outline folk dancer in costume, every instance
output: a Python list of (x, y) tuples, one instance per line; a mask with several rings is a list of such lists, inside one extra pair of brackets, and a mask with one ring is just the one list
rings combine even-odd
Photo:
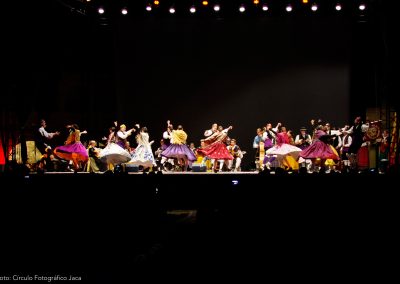
[[(131, 156), (129, 152), (118, 144), (116, 143), (117, 139), (116, 127), (113, 127), (109, 128), (109, 133), (107, 139), (107, 144), (105, 148), (101, 150), (99, 157), (101, 161), (107, 164), (109, 170), (113, 170), (114, 166), (123, 163), (125, 163), (131, 160)], [(115, 125), (117, 125), (117, 122), (114, 122)]]
[(80, 166), (80, 162), (86, 163), (88, 159), (88, 152), (82, 144), (80, 138), (82, 134), (86, 134), (88, 131), (80, 131), (77, 123), (72, 125), (68, 125), (66, 126), (69, 131), (69, 135), (66, 142), (64, 146), (59, 146), (54, 149), (54, 154), (60, 158), (65, 160), (72, 161), (75, 171), (79, 170)]
[[(121, 124), (123, 125), (120, 125), (120, 129), (117, 133), (116, 142), (121, 148), (126, 149), (125, 147), (127, 140), (127, 139), (132, 133), (133, 132), (137, 131), (135, 130), (137, 129), (133, 128), (127, 131), (126, 129), (126, 125), (125, 124)], [(139, 128), (138, 124), (137, 126), (136, 124), (136, 128)]]
[[(264, 129), (263, 137), (264, 143), (264, 147), (265, 151), (266, 151), (272, 148), (276, 143), (276, 136), (278, 132), (278, 130), (281, 124), (279, 122), (276, 128), (272, 128), (272, 124), (268, 123)], [(267, 168), (270, 171), (271, 167), (275, 167), (279, 166), (276, 159), (276, 155), (272, 155), (266, 154), (263, 161), (263, 166)]]
[(126, 164), (131, 164), (135, 165), (142, 166), (144, 170), (153, 166), (157, 166), (152, 152), (151, 145), (152, 145), (154, 141), (149, 142), (149, 136), (148, 131), (146, 127), (142, 127), (139, 132), (136, 136), (136, 141), (138, 145), (135, 150), (135, 151), (132, 155), (132, 159)]
[(378, 139), (377, 140), (379, 144), (379, 150), (378, 154), (379, 164), (379, 172), (382, 173), (386, 173), (388, 165), (389, 165), (389, 159), (390, 141), (389, 132), (388, 130), (384, 130), (382, 136), (382, 138)]
[(105, 170), (105, 165), (99, 158), (101, 150), (100, 148), (97, 148), (97, 143), (95, 140), (91, 140), (90, 142), (89, 140), (88, 150), (88, 154), (89, 158), (87, 166), (87, 172), (100, 172)]
[[(214, 142), (214, 140), (210, 139), (208, 139), (207, 138), (208, 138), (218, 131), (218, 125), (217, 123), (213, 123), (210, 129), (206, 130), (205, 129), (204, 136), (205, 136), (204, 142), (206, 146), (207, 146)], [(215, 160), (210, 158), (206, 156), (205, 157), (204, 162), (203, 164), (207, 162), (208, 160), (211, 165), (211, 167), (214, 167), (215, 161)]]
[(352, 143), (352, 138), (348, 131), (349, 127), (347, 126), (345, 126), (341, 131), (343, 136), (340, 138), (339, 136), (339, 145), (338, 143), (339, 151), (343, 164), (344, 169), (346, 169), (350, 168), (350, 162), (348, 156), (349, 150)]
[(38, 167), (43, 170), (46, 168), (48, 170), (53, 170), (52, 163), (54, 159), (52, 148), (50, 145), (51, 140), (52, 140), (61, 133), (59, 132), (47, 132), (46, 129), (47, 125), (45, 120), (41, 119), (40, 123), (40, 127), (37, 132), (35, 142), (36, 146), (42, 155), (39, 162), (38, 163)]
[[(159, 163), (160, 168), (164, 168), (165, 170), (169, 169), (173, 169), (172, 168), (175, 164), (174, 158), (168, 158), (161, 155), (162, 151), (163, 151), (173, 142), (172, 137), (173, 125), (167, 122), (167, 130), (163, 132), (163, 145), (160, 154), (161, 159)], [(167, 161), (167, 165), (166, 163)]]
[(210, 136), (216, 132), (218, 131), (218, 125), (217, 123), (213, 123), (210, 129), (205, 131), (204, 134), (205, 137), (209, 137)]
[[(311, 145), (312, 141), (311, 136), (307, 133), (307, 129), (305, 127), (301, 127), (300, 130), (300, 134), (296, 135), (295, 140), (295, 145), (301, 149), (303, 150)], [(299, 157), (298, 163), (306, 166), (308, 172), (311, 172), (312, 162), (310, 159), (305, 159), (301, 157)]]
[(257, 134), (254, 139), (253, 142), (254, 157), (255, 161), (256, 169), (258, 172), (260, 169), (260, 143), (264, 141), (263, 135), (264, 133), (262, 129), (261, 128), (257, 128), (256, 132)]
[[(228, 133), (233, 127), (231, 126), (225, 129), (224, 130), (222, 126), (218, 126), (218, 131), (213, 134), (204, 140), (206, 143), (212, 141), (212, 143), (203, 149), (197, 150), (209, 158), (213, 159), (219, 162), (219, 172), (221, 172), (223, 168), (224, 162), (233, 159), (232, 155), (229, 152), (225, 144), (225, 141), (228, 135)], [(216, 170), (216, 163), (214, 163), (214, 170)]]
[[(236, 143), (236, 139), (232, 139), (230, 140), (230, 144), (227, 148), (230, 154), (232, 155), (233, 159), (234, 160), (228, 160), (228, 170), (230, 171), (234, 171), (236, 172), (241, 171), (240, 165), (243, 158), (243, 153), (240, 148)], [(234, 169), (232, 169), (232, 168), (234, 164)]]
[(348, 131), (352, 138), (352, 143), (349, 149), (349, 159), (351, 167), (353, 170), (357, 169), (358, 165), (357, 166), (358, 154), (364, 139), (364, 135), (362, 130), (361, 127), (363, 123), (361, 118), (360, 116), (355, 118), (354, 123), (350, 128)]
[(161, 162), (163, 158), (161, 155), (162, 152), (168, 147), (165, 143), (165, 141), (166, 140), (162, 139), (160, 141), (160, 147), (158, 148), (157, 149), (154, 154), (155, 154), (155, 157), (156, 163), (158, 166), (158, 170), (161, 170), (162, 163)]
[(285, 167), (289, 169), (297, 170), (298, 166), (297, 159), (298, 161), (299, 154), (302, 150), (296, 146), (290, 145), (290, 140), (285, 127), (281, 127), (281, 132), (277, 133), (276, 145), (266, 151), (266, 154), (272, 155), (276, 155), (280, 166)]
[(299, 156), (305, 159), (311, 159), (315, 166), (319, 160), (320, 162), (320, 167), (324, 167), (326, 159), (331, 159), (335, 161), (339, 160), (339, 157), (336, 151), (333, 150), (335, 149), (328, 144), (326, 139), (327, 135), (322, 125), (320, 125), (317, 129), (314, 135), (314, 139), (311, 145), (302, 150)]
[[(176, 130), (172, 130), (172, 140), (170, 145), (160, 154), (164, 157), (169, 158), (176, 158), (184, 168), (185, 172), (189, 166), (192, 162), (196, 161), (196, 157), (186, 144), (187, 139), (187, 135), (180, 124)], [(167, 124), (170, 125), (170, 121), (167, 121)]]

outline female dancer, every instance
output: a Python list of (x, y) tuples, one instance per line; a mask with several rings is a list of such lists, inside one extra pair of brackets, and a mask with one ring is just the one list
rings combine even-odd
[(72, 161), (75, 171), (79, 170), (79, 163), (81, 162), (86, 163), (88, 159), (88, 153), (87, 151), (80, 141), (81, 134), (86, 134), (88, 131), (80, 131), (77, 124), (73, 124), (66, 126), (69, 131), (69, 135), (66, 142), (64, 146), (59, 146), (54, 149), (54, 154), (60, 158), (70, 161)]
[(290, 168), (294, 170), (298, 170), (298, 165), (297, 161), (299, 154), (302, 150), (299, 148), (290, 144), (290, 139), (286, 131), (286, 127), (281, 127), (281, 131), (277, 135), (276, 141), (276, 145), (266, 151), (266, 154), (271, 155), (276, 155), (280, 166)]
[[(109, 171), (110, 170), (112, 170), (114, 165), (115, 165), (127, 162), (131, 160), (131, 156), (128, 151), (123, 148), (116, 143), (116, 127), (113, 127), (109, 128), (109, 134), (107, 140), (107, 144), (105, 148), (100, 151), (99, 157), (103, 162), (107, 163)], [(114, 125), (117, 125), (116, 121)]]
[[(198, 152), (202, 154), (210, 159), (217, 160), (219, 161), (219, 172), (221, 172), (225, 161), (233, 160), (233, 156), (229, 152), (226, 146), (225, 141), (228, 135), (228, 131), (234, 128), (231, 126), (225, 129), (224, 130), (222, 126), (218, 126), (218, 130), (212, 135), (205, 139), (205, 143), (206, 142), (214, 141), (212, 143), (203, 149), (198, 149)], [(216, 163), (214, 163), (214, 170), (216, 170)]]
[[(171, 144), (160, 154), (164, 157), (169, 158), (175, 158), (182, 163), (180, 164), (184, 166), (184, 170), (186, 171), (190, 163), (197, 160), (194, 154), (189, 148), (186, 144), (187, 136), (186, 132), (185, 132), (180, 124), (176, 130), (172, 130), (171, 135)], [(167, 121), (168, 126), (170, 126), (170, 120)]]
[(327, 144), (327, 138), (326, 140), (327, 135), (322, 124), (316, 128), (317, 129), (314, 134), (314, 140), (312, 144), (306, 148), (301, 151), (300, 156), (304, 159), (311, 159), (314, 165), (317, 159), (321, 159), (321, 165), (324, 166), (326, 160), (331, 159), (334, 161), (336, 161), (340, 158), (334, 148)]
[(139, 132), (136, 136), (136, 141), (138, 145), (135, 150), (136, 151), (132, 154), (132, 158), (127, 164), (142, 166), (144, 170), (153, 166), (156, 166), (155, 160), (152, 152), (151, 145), (152, 145), (154, 141), (149, 142), (149, 136), (148, 131), (146, 127), (142, 127)]

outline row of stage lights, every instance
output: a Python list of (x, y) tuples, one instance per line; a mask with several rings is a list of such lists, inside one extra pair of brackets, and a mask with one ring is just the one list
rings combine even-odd
[[(146, 4), (145, 8), (147, 12), (151, 12), (152, 10), (160, 5), (160, 1), (158, 0), (153, 1), (153, 3)], [(364, 11), (367, 9), (367, 5), (365, 3), (361, 3), (357, 6), (359, 11)], [(290, 13), (294, 10), (294, 6), (288, 3), (285, 7), (286, 12)], [(310, 8), (312, 12), (317, 12), (319, 8), (318, 3), (313, 3)], [(222, 8), (220, 4), (214, 4), (212, 8), (215, 12), (219, 12)], [(344, 8), (341, 3), (337, 3), (334, 7), (336, 11), (340, 11)], [(238, 7), (238, 11), (243, 14), (246, 10), (246, 6), (243, 4)], [(195, 4), (189, 8), (189, 12), (192, 14), (196, 13), (197, 10)], [(262, 11), (267, 12), (269, 9), (269, 5), (265, 4), (260, 5)], [(175, 14), (177, 10), (173, 5), (168, 10), (170, 14)], [(125, 7), (121, 9), (121, 15), (128, 15), (128, 8)], [(99, 7), (97, 10), (98, 14), (105, 14), (105, 8)], [(209, 1), (202, 1), (201, 5), (205, 6), (209, 6)], [(256, 5), (260, 4), (259, 0), (253, 0), (253, 3)], [(308, 4), (308, 0), (302, 0), (303, 4)], [(91, 0), (87, 0), (88, 3)]]

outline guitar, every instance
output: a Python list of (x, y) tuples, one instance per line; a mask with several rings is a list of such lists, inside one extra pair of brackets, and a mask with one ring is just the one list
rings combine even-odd
[(264, 143), (262, 140), (259, 144), (259, 163), (260, 169), (263, 165), (264, 158), (265, 156), (265, 152)]

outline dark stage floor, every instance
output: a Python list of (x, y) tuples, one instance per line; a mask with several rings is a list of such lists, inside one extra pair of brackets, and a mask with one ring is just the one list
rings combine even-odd
[(293, 277), (297, 279), (340, 279), (346, 273), (375, 272), (378, 265), (391, 265), (386, 254), (391, 251), (396, 236), (397, 200), (395, 192), (398, 179), (393, 175), (258, 175), (252, 174), (176, 175), (145, 175), (45, 174), (46, 175), (1, 176), (1, 257), (6, 266), (1, 266), (3, 271), (37, 272), (76, 273), (92, 283), (136, 283), (137, 278), (176, 280), (209, 279), (212, 272), (217, 274), (218, 279), (240, 275), (274, 277)]

